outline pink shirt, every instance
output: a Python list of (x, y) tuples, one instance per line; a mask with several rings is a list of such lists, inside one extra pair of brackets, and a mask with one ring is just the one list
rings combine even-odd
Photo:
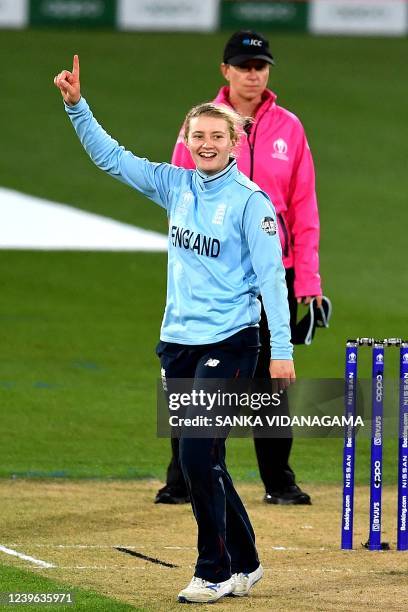
[[(296, 297), (322, 294), (319, 270), (319, 219), (315, 188), (314, 164), (301, 122), (294, 114), (276, 104), (276, 96), (271, 90), (265, 90), (262, 103), (258, 109), (249, 135), (244, 134), (239, 145), (237, 158), (238, 168), (256, 183), (269, 195), (276, 209), (285, 268), (294, 268), (295, 274), (294, 288)], [(184, 143), (184, 136), (182, 127), (172, 157), (172, 163), (183, 168), (194, 168), (195, 166), (190, 154)], [(223, 86), (213, 102), (230, 106), (228, 86)]]

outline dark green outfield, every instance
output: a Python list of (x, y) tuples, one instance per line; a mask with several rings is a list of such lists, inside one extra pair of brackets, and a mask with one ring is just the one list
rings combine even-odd
[(0, 565), (0, 574), (1, 578), (0, 587), (0, 593), (22, 593), (39, 594), (70, 593), (73, 599), (74, 603), (69, 605), (58, 604), (52, 605), (37, 605), (33, 604), (27, 605), (12, 605), (0, 604), (0, 609), (27, 609), (33, 612), (42, 612), (55, 609), (59, 612), (80, 612), (84, 611), (95, 612), (128, 612), (132, 611), (143, 612), (143, 609), (109, 598), (100, 595), (94, 592), (71, 586), (68, 584), (62, 584), (27, 571), (4, 565)]
[[(0, 476), (133, 477), (163, 477), (168, 454), (168, 441), (155, 438), (155, 385), (158, 367), (154, 352), (164, 304), (166, 257), (158, 254), (0, 252)], [(322, 227), (321, 258), (325, 292), (333, 299), (334, 315), (330, 331), (320, 332), (312, 346), (296, 351), (297, 372), (300, 377), (341, 377), (343, 373), (343, 346), (346, 338), (354, 335), (407, 336), (407, 284), (406, 244), (408, 175), (406, 169), (407, 40), (327, 38), (273, 35), (272, 48), (279, 62), (271, 77), (280, 102), (300, 115), (306, 127), (316, 163)], [(168, 160), (185, 111), (193, 104), (212, 97), (222, 82), (216, 69), (225, 35), (182, 35), (55, 32), (0, 32), (0, 54), (2, 58), (0, 132), (0, 185), (69, 204), (154, 230), (167, 231), (163, 211), (127, 188), (104, 175), (87, 160), (63, 112), (59, 94), (51, 82), (61, 68), (70, 67), (73, 52), (80, 53), (83, 91), (100, 121), (123, 145), (154, 160)], [(301, 481), (336, 482), (340, 479), (341, 441), (298, 441), (292, 459)], [(250, 440), (230, 441), (230, 465), (235, 476), (247, 479), (258, 477)], [(395, 448), (387, 454), (386, 478), (392, 479), (395, 469)], [(359, 466), (359, 481), (365, 477), (367, 452)]]

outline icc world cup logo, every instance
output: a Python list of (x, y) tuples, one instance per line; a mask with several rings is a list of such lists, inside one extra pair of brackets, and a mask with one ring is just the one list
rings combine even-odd
[(286, 161), (289, 159), (287, 155), (288, 147), (288, 146), (286, 142), (283, 138), (278, 138), (278, 139), (274, 141), (273, 145), (274, 153), (272, 153), (272, 157)]

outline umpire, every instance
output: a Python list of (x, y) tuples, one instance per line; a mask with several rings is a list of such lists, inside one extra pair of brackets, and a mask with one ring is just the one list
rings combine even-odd
[[(322, 305), (322, 291), (319, 270), (319, 219), (315, 187), (315, 177), (313, 160), (301, 122), (294, 114), (276, 103), (277, 95), (267, 88), (270, 69), (275, 63), (266, 38), (254, 31), (238, 31), (230, 38), (225, 46), (221, 71), (228, 84), (220, 89), (214, 102), (232, 107), (243, 116), (252, 118), (240, 147), (237, 160), (239, 169), (262, 188), (270, 197), (276, 209), (287, 284), (291, 319), (292, 342), (298, 344), (305, 340), (299, 334), (296, 325), (298, 304), (309, 305), (314, 296), (318, 307)], [(273, 504), (311, 504), (311, 497), (296, 484), (295, 475), (289, 463), (293, 437), (283, 438), (253, 438), (261, 477), (265, 487), (264, 501)], [(172, 438), (172, 457), (167, 472), (166, 485), (158, 491), (155, 502), (172, 504), (188, 502), (188, 495), (179, 463), (178, 439)], [(260, 334), (262, 347), (255, 375), (257, 379), (269, 379), (270, 339), (265, 313), (262, 307)], [(195, 168), (184, 140), (184, 132), (182, 128), (173, 153), (172, 163), (185, 168)]]

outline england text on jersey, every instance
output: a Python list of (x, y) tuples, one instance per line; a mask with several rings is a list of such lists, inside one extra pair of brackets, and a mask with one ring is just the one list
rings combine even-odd
[(218, 239), (203, 235), (190, 230), (173, 225), (171, 228), (171, 237), (172, 245), (187, 249), (194, 251), (198, 254), (216, 258), (220, 252), (220, 242)]

